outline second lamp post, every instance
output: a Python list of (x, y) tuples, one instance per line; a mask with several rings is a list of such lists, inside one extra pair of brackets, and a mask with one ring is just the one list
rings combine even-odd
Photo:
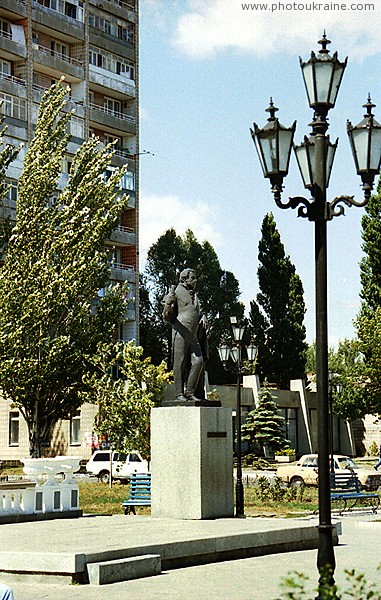
[[(233, 344), (222, 342), (218, 348), (219, 355), (225, 369), (230, 370), (237, 375), (237, 393), (236, 416), (236, 461), (237, 465), (236, 484), (236, 511), (235, 513), (237, 517), (244, 516), (244, 494), (242, 476), (242, 450), (241, 419), (241, 382), (242, 376), (247, 370), (242, 364), (242, 341), (245, 330), (245, 326), (235, 317), (230, 317), (233, 335)], [(250, 343), (246, 348), (247, 358), (252, 364), (255, 360), (257, 355), (257, 347)], [(229, 358), (232, 360), (233, 366), (228, 365)]]
[(344, 206), (365, 206), (370, 197), (375, 176), (380, 172), (381, 152), (381, 127), (372, 114), (374, 106), (369, 97), (365, 105), (366, 113), (363, 120), (357, 126), (347, 125), (348, 133), (357, 171), (363, 181), (364, 201), (356, 202), (352, 196), (338, 196), (332, 202), (327, 202), (327, 189), (337, 144), (332, 144), (326, 134), (329, 126), (327, 118), (329, 110), (334, 107), (347, 61), (340, 62), (336, 52), (331, 56), (327, 48), (330, 42), (325, 34), (319, 42), (321, 48), (316, 55), (313, 51), (309, 60), (300, 62), (309, 103), (314, 112), (311, 134), (298, 146), (293, 145), (304, 185), (311, 195), (309, 199), (299, 196), (289, 198), (289, 202), (282, 202), (281, 196), (283, 180), (288, 171), (296, 122), (289, 128), (283, 126), (275, 116), (277, 108), (270, 102), (268, 123), (261, 129), (255, 124), (251, 134), (258, 153), (264, 176), (270, 180), (276, 205), (281, 209), (298, 208), (298, 216), (307, 218), (315, 223), (315, 283), (316, 305), (316, 364), (317, 380), (319, 487), (319, 534), (317, 563), (320, 575), (319, 584), (319, 598), (325, 597), (325, 589), (333, 587), (335, 562), (333, 546), (333, 528), (331, 520), (330, 489), (328, 378), (327, 295), (327, 221), (344, 213)]

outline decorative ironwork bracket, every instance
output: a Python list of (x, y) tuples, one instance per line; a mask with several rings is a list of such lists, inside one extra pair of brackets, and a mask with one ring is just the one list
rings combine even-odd
[(354, 200), (354, 196), (337, 196), (332, 202), (328, 204), (328, 212), (327, 219), (330, 220), (334, 217), (344, 215), (345, 211), (344, 206), (340, 203), (342, 203), (349, 207), (354, 206), (359, 207), (363, 207), (367, 205), (369, 198), (365, 197), (363, 201), (359, 202)]
[(335, 197), (332, 202), (326, 202), (325, 207), (318, 207), (318, 206), (313, 197), (309, 200), (300, 196), (289, 197), (289, 202), (282, 202), (281, 197), (282, 186), (274, 186), (272, 190), (275, 202), (278, 207), (282, 209), (286, 209), (290, 208), (294, 209), (298, 207), (298, 217), (307, 218), (311, 221), (324, 220), (331, 220), (335, 217), (340, 216), (345, 214), (345, 209), (343, 205), (350, 207), (354, 206), (359, 207), (365, 207), (370, 199), (366, 196), (363, 201), (359, 202), (354, 200), (354, 196), (348, 196), (346, 195)]

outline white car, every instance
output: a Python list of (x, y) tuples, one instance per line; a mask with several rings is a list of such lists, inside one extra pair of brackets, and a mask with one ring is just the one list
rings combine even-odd
[[(138, 451), (133, 451), (124, 453), (113, 451), (112, 462), (112, 475), (113, 479), (121, 481), (128, 481), (132, 473), (148, 473), (148, 462), (144, 460)], [(107, 484), (110, 479), (110, 450), (96, 450), (86, 465), (87, 472), (92, 474), (98, 476), (99, 480)]]
[[(301, 457), (297, 462), (286, 465), (278, 466), (276, 475), (290, 485), (317, 485), (318, 473), (318, 458), (317, 454), (308, 454)], [(349, 457), (342, 455), (333, 455), (335, 473), (347, 473), (354, 472), (358, 475), (362, 488), (369, 491), (377, 490), (381, 483), (381, 474), (373, 470), (365, 469), (359, 469), (358, 465)]]

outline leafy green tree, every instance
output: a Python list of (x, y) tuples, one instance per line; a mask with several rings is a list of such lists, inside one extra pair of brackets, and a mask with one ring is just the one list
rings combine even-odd
[(247, 416), (246, 422), (242, 426), (243, 440), (248, 441), (251, 451), (255, 451), (255, 447), (259, 446), (261, 455), (265, 456), (265, 448), (269, 448), (274, 453), (282, 449), (289, 447), (290, 443), (285, 437), (285, 425), (284, 418), (279, 414), (276, 402), (276, 398), (272, 395), (265, 382), (259, 393), (259, 403)]
[(362, 220), (362, 232), (364, 256), (360, 264), (361, 291), (362, 305), (356, 322), (357, 332), (359, 340), (359, 349), (363, 355), (364, 361), (362, 373), (362, 379), (355, 376), (352, 384), (361, 390), (362, 412), (377, 413), (381, 412), (381, 362), (380, 347), (381, 313), (381, 184), (379, 180), (377, 194), (373, 195), (367, 205)]
[[(104, 435), (120, 450), (130, 451), (138, 449), (147, 460), (150, 456), (150, 414), (151, 408), (161, 403), (165, 389), (170, 377), (164, 362), (157, 366), (153, 365), (150, 358), (143, 358), (143, 348), (134, 344), (134, 342), (113, 346), (102, 345), (101, 351), (95, 357), (95, 366), (102, 374), (101, 378), (94, 374), (92, 380), (93, 400), (98, 406), (95, 429), (99, 435)], [(110, 373), (110, 365), (117, 362), (123, 378), (115, 380)]]
[(305, 339), (306, 333), (304, 323), (305, 308), (302, 283), (289, 257), (285, 253), (284, 247), (272, 213), (265, 216), (262, 225), (262, 235), (259, 245), (259, 257), (258, 277), (260, 292), (251, 303), (249, 319), (252, 336), (258, 347), (258, 365), (260, 378), (279, 384), (282, 389), (288, 389), (290, 380), (305, 377), (305, 354), (307, 346)]
[[(68, 141), (66, 126), (71, 114), (64, 111), (66, 89), (58, 82), (42, 98), (35, 134), (26, 153), (23, 172), (19, 180), (16, 222), (8, 243), (4, 264), (0, 271), (0, 386), (4, 395), (20, 410), (28, 425), (30, 454), (34, 457), (40, 456), (42, 443), (49, 439), (52, 428), (58, 420), (66, 418), (81, 405), (86, 390), (85, 377), (100, 341), (112, 341), (115, 328), (124, 318), (127, 290), (125, 286), (107, 287), (110, 270), (108, 253), (104, 248), (127, 202), (127, 198), (119, 196), (119, 182), (122, 172), (118, 170), (105, 182), (104, 174), (113, 157), (110, 147), (99, 149), (99, 140), (92, 138), (83, 144), (74, 157), (67, 185), (58, 196), (57, 184)], [(97, 291), (105, 287), (104, 297), (98, 299)]]
[[(329, 369), (333, 375), (333, 412), (342, 419), (352, 421), (363, 416), (366, 412), (366, 396), (364, 392), (365, 381), (363, 356), (360, 350), (360, 345), (357, 339), (350, 340), (345, 339), (339, 341), (337, 351), (334, 347), (329, 348), (328, 355), (328, 361)], [(306, 353), (307, 361), (307, 372), (313, 375), (316, 373), (316, 345), (314, 341), (308, 348)], [(340, 395), (335, 391), (335, 383), (342, 383), (342, 391)]]
[[(140, 341), (147, 357), (152, 350), (152, 360), (156, 364), (164, 359), (170, 365), (171, 345), (171, 328), (162, 318), (163, 306), (162, 302), (172, 285), (178, 284), (180, 272), (186, 268), (196, 269), (197, 279), (197, 291), (203, 314), (207, 317), (209, 325), (209, 344), (210, 356), (207, 366), (210, 383), (220, 383), (226, 380), (226, 375), (218, 358), (217, 346), (223, 332), (230, 329), (230, 316), (243, 317), (243, 306), (238, 299), (240, 294), (238, 281), (232, 273), (221, 268), (217, 254), (209, 242), (198, 242), (192, 231), (188, 230), (184, 236), (177, 235), (174, 229), (169, 229), (149, 249), (146, 268), (144, 273), (145, 287), (143, 294)], [(161, 348), (158, 347), (158, 340), (161, 340)]]

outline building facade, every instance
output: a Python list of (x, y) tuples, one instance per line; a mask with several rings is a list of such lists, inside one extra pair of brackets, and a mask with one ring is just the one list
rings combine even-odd
[(138, 108), (138, 0), (105, 0), (102, 4), (93, 0), (2, 0), (0, 7), (0, 114), (4, 114), (7, 127), (5, 142), (18, 146), (24, 144), (17, 159), (8, 170), (7, 177), (10, 188), (1, 216), (15, 216), (17, 197), (17, 181), (21, 173), (23, 159), (37, 120), (39, 104), (43, 92), (63, 76), (70, 89), (66, 111), (76, 111), (70, 122), (70, 140), (57, 189), (62, 189), (67, 181), (73, 156), (83, 141), (94, 133), (104, 143), (116, 140), (116, 152), (111, 169), (127, 163), (127, 170), (121, 182), (121, 192), (130, 195), (129, 204), (109, 242), (113, 250), (111, 281), (125, 281), (129, 283), (131, 300), (119, 338), (126, 340), (138, 339), (138, 187), (139, 171)]
[[(116, 140), (116, 150), (110, 170), (128, 164), (121, 183), (121, 193), (129, 194), (129, 203), (108, 243), (112, 252), (111, 282), (129, 282), (130, 298), (125, 320), (119, 332), (119, 338), (128, 341), (132, 339), (138, 340), (138, 233), (139, 134), (138, 59), (138, 0), (0, 0), (0, 115), (4, 115), (7, 128), (4, 141), (18, 147), (23, 144), (18, 156), (7, 171), (8, 194), (0, 213), (0, 217), (16, 218), (17, 182), (21, 174), (25, 152), (32, 137), (37, 120), (39, 105), (43, 93), (63, 76), (70, 89), (65, 110), (75, 111), (70, 122), (70, 138), (57, 191), (65, 186), (74, 154), (84, 140), (94, 134), (105, 144)], [(86, 448), (85, 455), (90, 455), (93, 444), (92, 429), (96, 407), (87, 405), (65, 422), (58, 424), (53, 433), (51, 447), (46, 449), (47, 454), (77, 454), (81, 448)], [(29, 454), (26, 426), (21, 414), (8, 403), (0, 401), (0, 459), (18, 459)]]

